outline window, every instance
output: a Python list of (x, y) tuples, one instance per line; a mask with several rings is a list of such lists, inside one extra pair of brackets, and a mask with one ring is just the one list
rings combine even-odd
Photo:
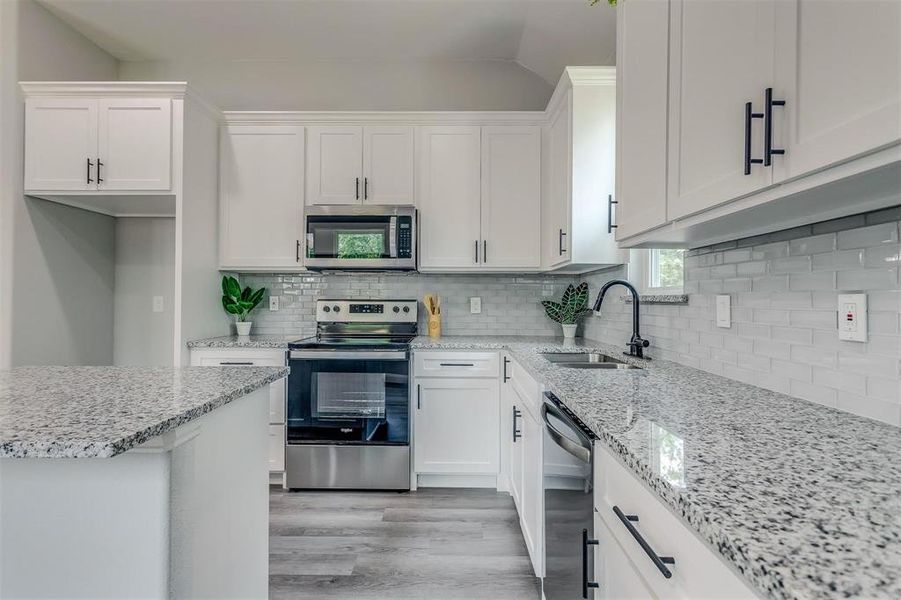
[(683, 265), (684, 249), (648, 249), (646, 250), (633, 250), (630, 262), (630, 277), (637, 283), (642, 294), (661, 295), (682, 294), (684, 275)]

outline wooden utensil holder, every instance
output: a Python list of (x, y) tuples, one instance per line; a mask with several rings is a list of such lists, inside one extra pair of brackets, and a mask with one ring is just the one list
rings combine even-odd
[(440, 315), (429, 315), (428, 320), (428, 336), (434, 338), (441, 337), (441, 319)]

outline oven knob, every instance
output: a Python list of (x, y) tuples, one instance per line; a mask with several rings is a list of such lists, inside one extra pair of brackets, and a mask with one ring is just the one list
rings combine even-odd
[(331, 310), (329, 306), (324, 306), (323, 309), (324, 312), (330, 312), (330, 310)]
[(398, 306), (394, 306), (393, 308), (393, 312), (395, 313), (399, 313), (400, 312), (400, 308)]
[(340, 307), (338, 305), (334, 305), (333, 307), (333, 311), (337, 313), (340, 312)]
[(409, 306), (404, 306), (403, 308), (403, 312), (405, 313), (409, 313), (410, 311), (410, 310)]

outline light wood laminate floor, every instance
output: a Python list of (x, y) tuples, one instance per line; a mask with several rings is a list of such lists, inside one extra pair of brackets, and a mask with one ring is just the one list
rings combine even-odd
[(273, 487), (270, 496), (270, 599), (425, 599), (434, 600), (455, 599), (534, 600), (540, 598), (538, 581), (534, 576), (511, 497), (491, 490), (425, 489), (409, 493), (383, 492), (287, 492)]

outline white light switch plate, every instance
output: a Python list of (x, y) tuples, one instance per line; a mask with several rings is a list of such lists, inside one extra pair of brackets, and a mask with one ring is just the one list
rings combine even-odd
[(164, 312), (164, 300), (163, 296), (153, 296), (152, 301), (152, 311), (156, 313), (160, 313)]
[(716, 305), (716, 326), (722, 328), (731, 328), (731, 295), (717, 295), (715, 299)]
[(868, 322), (867, 315), (867, 294), (838, 294), (838, 331), (840, 340), (863, 342), (867, 341)]
[(270, 296), (269, 299), (269, 310), (272, 311), (278, 311), (279, 309), (279, 297), (277, 296)]
[(470, 310), (471, 314), (477, 314), (481, 313), (481, 297), (470, 297)]

